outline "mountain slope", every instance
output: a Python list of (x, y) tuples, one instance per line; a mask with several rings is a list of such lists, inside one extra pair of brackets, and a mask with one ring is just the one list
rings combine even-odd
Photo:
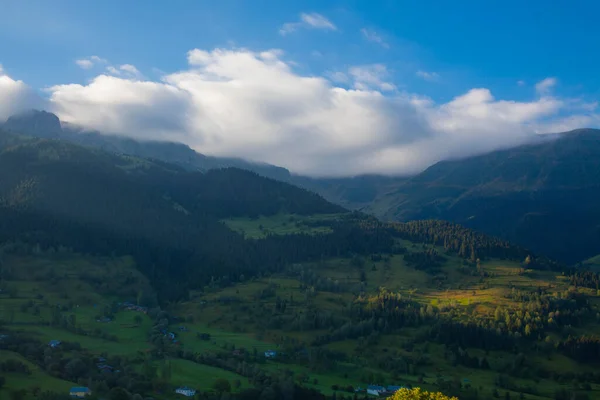
[(388, 193), (398, 189), (408, 178), (404, 177), (394, 177), (375, 175), (366, 175), (342, 178), (313, 178), (296, 175), (292, 175), (290, 181), (294, 184), (308, 189), (318, 193), (329, 201), (339, 204), (350, 209), (362, 209), (369, 206), (370, 204)]
[(314, 193), (246, 171), (233, 169), (215, 170), (204, 173), (188, 171), (175, 165), (116, 155), (55, 140), (33, 139), (10, 139), (13, 135), (0, 134), (0, 143), (9, 143), (0, 153), (0, 241), (19, 240), (54, 247), (65, 245), (88, 253), (133, 255), (141, 268), (154, 283), (161, 282), (163, 296), (179, 296), (185, 293), (180, 284), (201, 285), (212, 276), (253, 274), (263, 269), (276, 268), (282, 256), (272, 249), (278, 239), (267, 240), (264, 245), (257, 246), (226, 227), (219, 219), (230, 217), (252, 217), (282, 213), (309, 214), (344, 213), (345, 209), (327, 202)]
[(435, 218), (456, 222), (478, 230), (503, 237), (549, 256), (569, 262), (575, 262), (589, 257), (600, 252), (600, 160), (600, 130), (585, 129), (562, 134), (556, 139), (461, 160), (441, 162), (405, 182), (396, 190), (376, 200), (367, 210), (383, 218), (403, 221), (417, 219)]
[(179, 143), (155, 141), (140, 141), (121, 136), (102, 134), (98, 132), (88, 131), (66, 123), (62, 123), (56, 115), (45, 111), (29, 110), (29, 111), (12, 116), (0, 127), (7, 131), (42, 138), (52, 138), (66, 140), (77, 144), (101, 149), (112, 153), (125, 154), (146, 158), (155, 159), (179, 165), (187, 169), (205, 171), (213, 169), (233, 167), (252, 171), (264, 176), (284, 181), (289, 179), (290, 173), (284, 168), (262, 163), (256, 163), (237, 158), (215, 157), (207, 156), (196, 152), (186, 145)]

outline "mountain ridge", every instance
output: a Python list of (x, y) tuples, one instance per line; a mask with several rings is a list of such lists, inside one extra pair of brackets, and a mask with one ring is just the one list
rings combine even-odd
[[(431, 218), (449, 220), (491, 234), (500, 236), (555, 258), (568, 262), (576, 262), (598, 253), (600, 249), (600, 210), (595, 197), (600, 194), (600, 130), (582, 129), (558, 135), (557, 139), (494, 152), (465, 159), (437, 163), (418, 175), (407, 180), (396, 190), (378, 199), (368, 207), (367, 211), (385, 219), (404, 221), (415, 219)], [(560, 226), (571, 230), (567, 235)]]
[(145, 158), (157, 159), (179, 165), (187, 169), (205, 171), (212, 169), (234, 167), (252, 171), (264, 176), (284, 181), (289, 179), (290, 173), (287, 169), (265, 163), (248, 161), (240, 158), (217, 157), (209, 156), (199, 153), (182, 143), (152, 140), (143, 141), (119, 135), (107, 134), (96, 131), (89, 131), (71, 124), (61, 122), (55, 114), (40, 110), (30, 110), (9, 117), (4, 124), (0, 124), (0, 128), (11, 132), (24, 134), (36, 137), (67, 140), (80, 145), (94, 147), (118, 154), (128, 154)]

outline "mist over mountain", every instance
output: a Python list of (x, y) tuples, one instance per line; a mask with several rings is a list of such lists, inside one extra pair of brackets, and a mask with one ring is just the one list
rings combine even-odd
[(29, 111), (9, 118), (2, 128), (10, 131), (24, 133), (35, 137), (59, 139), (117, 154), (126, 154), (175, 164), (189, 171), (204, 171), (232, 167), (249, 170), (263, 176), (294, 184), (318, 193), (328, 200), (351, 209), (359, 209), (386, 220), (407, 221), (419, 219), (438, 219), (451, 221), (514, 241), (536, 251), (570, 263), (576, 262), (600, 253), (600, 207), (596, 199), (600, 192), (600, 130), (583, 129), (562, 133), (538, 136), (533, 143), (469, 158), (440, 162), (411, 177), (368, 175), (344, 178), (315, 178), (292, 174), (284, 168), (232, 158), (211, 157), (198, 153), (182, 143), (151, 141), (140, 141), (125, 137), (87, 131), (72, 125), (63, 123), (53, 114), (43, 111)]
[(252, 162), (237, 158), (217, 157), (204, 155), (195, 151), (185, 144), (165, 141), (142, 141), (123, 136), (112, 135), (95, 131), (89, 131), (72, 124), (61, 122), (56, 115), (46, 111), (30, 110), (12, 116), (0, 127), (8, 131), (25, 134), (35, 137), (60, 139), (85, 146), (97, 148), (116, 154), (126, 154), (173, 163), (189, 170), (198, 171), (232, 167), (253, 171), (263, 176), (294, 184), (317, 192), (330, 201), (355, 209), (366, 206), (377, 197), (396, 187), (398, 182), (402, 182), (404, 178), (369, 175), (345, 178), (314, 178), (293, 174), (285, 168), (263, 163)]
[(142, 141), (123, 136), (106, 134), (95, 131), (89, 131), (75, 125), (61, 122), (57, 116), (46, 111), (34, 110), (29, 110), (12, 116), (0, 127), (7, 131), (29, 135), (35, 137), (60, 139), (86, 146), (98, 148), (110, 152), (120, 154), (126, 154), (173, 163), (191, 170), (207, 171), (211, 169), (234, 167), (249, 170), (264, 176), (284, 181), (289, 179), (290, 173), (284, 168), (262, 163), (252, 162), (236, 158), (226, 158), (206, 156), (195, 151), (185, 144), (165, 141)]

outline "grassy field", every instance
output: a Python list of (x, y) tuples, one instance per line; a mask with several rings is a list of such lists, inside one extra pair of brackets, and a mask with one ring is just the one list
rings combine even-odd
[[(238, 390), (252, 386), (248, 382), (246, 378), (237, 374), (221, 369), (205, 365), (197, 364), (186, 360), (176, 359), (167, 361), (171, 363), (172, 375), (171, 383), (179, 386), (183, 386), (203, 388), (212, 388), (217, 379), (224, 379), (229, 381), (232, 386), (233, 392), (240, 391)], [(239, 381), (240, 387), (236, 388), (234, 382)]]
[[(41, 391), (52, 391), (62, 393), (67, 393), (71, 387), (76, 385), (74, 383), (62, 380), (49, 376), (38, 367), (27, 360), (20, 355), (12, 352), (0, 350), (0, 361), (12, 359), (17, 360), (27, 365), (30, 369), (32, 373), (28, 375), (13, 373), (2, 374), (6, 379), (5, 386), (0, 391), (0, 400), (10, 400), (10, 391), (23, 389), (28, 390), (34, 387), (39, 387)], [(27, 399), (34, 399), (35, 397), (29, 393)]]
[(301, 233), (310, 234), (319, 234), (332, 232), (330, 228), (324, 225), (320, 226), (310, 226), (306, 223), (317, 223), (320, 221), (330, 221), (339, 218), (339, 214), (318, 214), (309, 216), (305, 216), (290, 214), (281, 214), (279, 215), (266, 217), (262, 216), (254, 219), (248, 218), (241, 218), (229, 219), (222, 221), (230, 228), (243, 234), (249, 238), (263, 238), (270, 234), (281, 235)]
[[(8, 322), (17, 330), (30, 333), (45, 342), (54, 339), (72, 342), (79, 342), (83, 347), (96, 352), (107, 351), (116, 354), (125, 355), (149, 348), (145, 338), (151, 325), (150, 319), (142, 313), (130, 311), (121, 311), (116, 313), (113, 320), (108, 323), (97, 322), (98, 317), (116, 300), (126, 300), (104, 294), (107, 283), (95, 286), (88, 283), (98, 278), (103, 281), (115, 283), (118, 276), (132, 277), (141, 283), (141, 287), (149, 286), (145, 280), (133, 266), (130, 259), (104, 260), (95, 260), (79, 256), (61, 256), (52, 258), (36, 257), (16, 257), (7, 261), (16, 267), (12, 279), (6, 283), (8, 295), (0, 295), (0, 320)], [(62, 328), (60, 324), (52, 323), (52, 313), (58, 306), (67, 307), (67, 311), (62, 312), (63, 316), (71, 318), (86, 334), (77, 334)], [(105, 340), (106, 334), (115, 336), (117, 340)], [(136, 323), (136, 316), (141, 317), (140, 323)], [(81, 275), (85, 270), (85, 278)]]
[[(113, 302), (134, 298), (137, 290), (151, 290), (146, 280), (135, 268), (130, 258), (103, 259), (71, 254), (53, 254), (48, 255), (12, 256), (4, 260), (4, 265), (9, 267), (9, 278), (2, 281), (0, 296), (0, 318), (14, 334), (31, 336), (42, 343), (57, 339), (63, 342), (78, 343), (86, 350), (96, 354), (106, 353), (112, 355), (131, 356), (150, 347), (146, 337), (153, 322), (144, 314), (131, 311), (117, 311), (110, 323), (103, 323), (96, 321)], [(27, 360), (33, 372), (31, 376), (12, 374), (5, 376), (7, 383), (5, 390), (0, 391), (0, 399), (7, 398), (10, 390), (29, 389), (38, 386), (44, 390), (65, 392), (75, 384), (54, 378)], [(57, 309), (61, 309), (60, 316), (74, 322), (80, 333), (52, 321)], [(4, 359), (6, 352), (0, 354), (0, 360)], [(118, 295), (109, 295), (110, 291)]]

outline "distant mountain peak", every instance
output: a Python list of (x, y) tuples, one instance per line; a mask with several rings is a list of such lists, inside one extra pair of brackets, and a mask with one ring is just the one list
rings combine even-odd
[(3, 128), (16, 133), (22, 133), (29, 135), (46, 138), (57, 138), (62, 132), (61, 120), (55, 114), (42, 110), (38, 110), (32, 109), (13, 115), (4, 123)]

